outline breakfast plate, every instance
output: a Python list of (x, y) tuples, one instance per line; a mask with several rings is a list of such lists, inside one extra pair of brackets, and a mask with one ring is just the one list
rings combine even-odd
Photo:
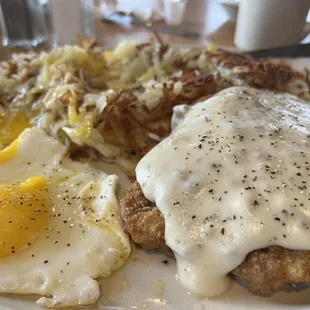
[[(298, 309), (309, 309), (308, 289), (302, 290), (303, 287), (297, 286), (286, 291), (280, 291), (270, 296), (265, 296), (255, 295), (249, 292), (244, 283), (232, 282), (232, 288), (226, 293), (218, 297), (212, 298), (201, 298), (188, 292), (182, 285), (176, 275), (176, 263), (173, 257), (154, 251), (147, 252), (132, 243), (132, 253), (122, 268), (118, 269), (122, 265), (118, 263), (112, 268), (114, 272), (111, 276), (107, 276), (109, 272), (105, 273), (106, 279), (99, 279), (101, 295), (95, 306), (84, 306), (83, 309), (104, 309), (108, 310), (119, 309), (191, 309), (204, 310), (213, 309), (218, 310), (230, 308), (233, 310), (252, 309), (281, 309), (284, 307), (291, 310)], [(106, 149), (104, 143), (100, 144), (103, 140), (95, 140), (90, 139), (89, 132), (92, 128), (86, 126), (80, 116), (75, 113), (76, 106), (81, 99), (80, 95), (88, 86), (84, 88), (78, 88), (81, 84), (77, 84), (74, 94), (76, 101), (72, 104), (67, 92), (69, 85), (78, 78), (83, 79), (84, 77), (83, 73), (71, 71), (72, 74), (65, 75), (61, 81), (65, 80), (69, 84), (62, 87), (50, 77), (51, 71), (49, 64), (56, 61), (63, 56), (59, 50), (55, 50), (56, 55), (44, 55), (41, 57), (46, 65), (44, 73), (37, 82), (41, 82), (44, 88), (55, 82), (56, 88), (53, 93), (46, 96), (48, 109), (41, 111), (40, 107), (36, 106), (35, 122), (36, 126), (41, 126), (53, 136), (63, 140), (64, 135), (57, 136), (60, 128), (66, 133), (76, 145), (85, 144), (95, 149), (108, 157), (111, 149), (116, 152), (116, 148)], [(132, 172), (132, 167), (128, 163), (124, 161), (118, 166), (114, 163), (106, 163), (96, 160), (96, 156), (86, 148), (86, 161), (85, 156), (79, 159), (88, 163), (84, 165), (80, 163), (75, 166), (67, 159), (63, 162), (58, 160), (59, 167), (62, 172), (68, 170), (73, 176), (80, 175), (73, 171), (85, 169), (85, 180), (89, 180), (91, 184), (100, 184), (106, 180), (96, 179), (97, 175), (94, 171), (102, 170), (107, 174), (116, 174), (119, 178), (119, 189), (118, 194), (119, 198), (123, 197), (131, 184), (133, 175), (128, 172)], [(42, 309), (36, 302), (40, 296), (32, 295), (25, 296), (4, 294), (0, 296), (0, 310), (6, 310), (23, 309), (27, 310), (34, 309)], [(108, 195), (110, 201), (104, 204), (108, 209), (112, 209), (113, 213), (109, 219), (115, 229), (113, 231), (122, 242), (121, 249), (112, 242), (109, 249), (113, 252), (122, 251), (127, 244), (122, 232), (118, 230), (119, 222), (115, 221), (111, 218), (118, 212), (110, 206), (114, 204), (113, 195), (109, 192), (99, 198), (101, 199)], [(80, 113), (85, 113), (85, 118), (92, 124), (94, 115), (89, 114), (90, 108), (95, 105), (101, 112), (106, 108), (107, 104), (104, 97), (97, 94), (93, 94), (87, 97), (87, 101)], [(119, 84), (116, 77), (113, 82), (113, 77), (118, 75), (120, 71), (117, 57), (110, 61), (118, 71), (112, 71), (109, 81), (105, 80), (104, 83), (109, 83), (116, 89), (121, 89), (124, 85), (134, 87), (138, 85), (131, 81), (130, 72), (120, 72), (124, 80)], [(191, 87), (194, 85), (199, 88), (199, 96), (206, 95), (200, 87), (202, 82), (207, 84), (210, 91), (214, 90), (213, 80), (194, 71), (194, 74), (185, 76), (193, 83), (187, 84)], [(53, 96), (59, 96), (61, 104), (61, 113), (56, 118), (57, 124), (53, 127), (49, 122), (47, 127), (45, 123), (46, 119), (44, 113), (49, 112), (55, 108), (52, 101)], [(96, 54), (94, 58), (88, 64), (87, 71), (93, 83), (99, 83), (103, 82), (96, 78), (98, 74), (98, 59)], [(300, 60), (291, 61), (291, 66), (301, 71), (308, 66), (308, 60)], [(153, 81), (151, 84), (146, 82), (145, 87), (150, 89), (152, 98), (156, 98), (158, 92), (161, 88)], [(139, 115), (133, 112), (136, 121), (142, 126), (149, 126), (147, 128), (157, 133), (161, 132), (145, 123), (145, 119), (139, 119)], [(75, 278), (77, 272), (84, 266), (83, 261), (75, 272), (70, 274), (71, 279), (61, 278), (61, 281), (71, 281), (72, 286), (76, 285)], [(68, 49), (68, 56), (72, 53), (77, 53), (79, 57), (78, 64), (84, 63), (84, 52), (78, 49), (72, 50)], [(180, 81), (183, 81), (178, 72), (173, 78), (177, 86), (172, 89), (179, 93)], [(132, 100), (132, 96), (128, 95), (117, 102), (122, 107), (127, 107), (128, 100)], [(37, 129), (28, 129), (21, 136), (23, 140), (31, 133), (41, 135)], [(69, 114), (69, 119), (59, 120), (64, 114), (63, 106), (70, 105)], [(155, 103), (136, 91), (135, 96), (151, 105)], [(48, 287), (39, 287), (38, 291), (43, 294), (48, 295), (54, 295), (53, 292), (48, 291)], [(156, 139), (159, 140), (158, 136), (152, 132), (151, 139), (147, 140), (150, 143), (148, 147), (154, 146)], [(85, 268), (85, 273), (95, 274), (94, 277), (102, 276), (92, 270), (92, 266)], [(85, 249), (91, 257), (92, 251), (93, 239), (89, 238), (89, 247)], [(149, 73), (154, 75), (156, 80), (162, 72), (157, 67), (154, 74), (151, 70)], [(161, 48), (159, 55), (159, 59), (155, 59), (156, 64), (167, 50)], [(106, 138), (108, 142), (113, 144), (115, 137), (107, 135)], [(2, 289), (7, 291), (10, 290), (13, 292), (14, 287), (6, 287), (2, 284)], [(118, 95), (112, 96), (114, 101), (126, 92), (121, 91)], [(136, 47), (129, 46), (126, 52), (133, 53)], [(28, 168), (23, 167), (21, 171), (28, 176), (29, 174)], [(186, 57), (192, 57), (193, 62), (197, 59), (196, 55), (185, 54)], [(85, 212), (85, 225), (93, 226), (87, 220), (88, 216)], [(142, 157), (146, 151), (139, 147), (138, 151)], [(99, 121), (105, 126), (107, 120), (99, 118)], [(244, 68), (238, 68), (238, 73), (245, 73)], [(147, 61), (149, 55), (144, 55), (145, 58), (141, 57), (142, 61)], [(222, 68), (221, 75), (227, 74), (227, 70)], [(80, 304), (86, 304), (82, 298), (77, 302)], [(75, 155), (81, 151), (78, 147), (74, 151)], [(45, 145), (53, 145), (53, 140), (48, 140), (49, 142)], [(78, 267), (80, 257), (76, 256), (76, 262)], [(87, 196), (89, 200), (93, 199), (98, 196)], [(303, 88), (302, 84), (297, 87), (300, 92)], [(141, 49), (148, 45), (143, 44), (138, 46)], [(173, 58), (176, 63), (180, 63), (180, 59)], [(133, 127), (141, 134), (141, 128)], [(94, 250), (100, 252), (97, 243)], [(107, 127), (104, 132), (106, 134), (111, 128)], [(129, 252), (128, 248), (125, 256), (121, 256), (123, 260)], [(64, 60), (70, 63), (71, 59), (70, 57)], [(23, 88), (22, 92), (23, 96), (27, 92)], [(64, 144), (67, 146), (68, 141), (64, 139)], [(124, 50), (119, 50), (120, 54), (124, 54)], [(35, 92), (43, 91), (39, 87)], [(240, 83), (240, 80), (235, 80), (234, 83)], [(90, 193), (94, 189), (90, 185)], [(252, 65), (252, 60), (246, 60)], [(281, 88), (284, 85), (275, 84)], [(165, 132), (165, 126), (160, 129)], [(21, 288), (27, 290), (27, 285)], [(300, 96), (306, 95), (302, 91)], [(106, 245), (102, 242), (102, 249)], [(228, 86), (224, 83), (223, 89)], [(125, 145), (128, 150), (128, 145), (123, 141)], [(94, 225), (92, 217), (90, 222)], [(110, 111), (112, 116), (117, 116)], [(80, 245), (85, 247), (85, 242)], [(37, 66), (37, 58), (34, 58)], [(233, 59), (232, 62), (227, 65), (233, 65)], [(146, 115), (146, 119), (149, 119), (149, 115)], [(48, 174), (52, 172), (44, 170)], [(111, 250), (113, 243), (115, 248)], [(224, 57), (230, 58), (229, 54)], [(143, 79), (149, 78), (144, 75)], [(259, 79), (258, 83), (264, 82)], [(15, 71), (14, 67), (9, 69)], [(284, 72), (285, 79), (287, 72)], [(227, 84), (227, 79), (223, 81)], [(76, 303), (77, 297), (74, 295)], [(32, 274), (33, 278), (37, 275)], [(121, 131), (120, 139), (123, 133)], [(92, 174), (88, 172), (93, 170)], [(17, 97), (17, 101), (21, 98)], [(44, 157), (48, 158), (48, 154)], [(69, 165), (70, 169), (65, 165)], [(84, 189), (80, 192), (84, 193)], [(70, 287), (70, 283), (66, 288)], [(66, 152), (61, 149), (61, 152)]]

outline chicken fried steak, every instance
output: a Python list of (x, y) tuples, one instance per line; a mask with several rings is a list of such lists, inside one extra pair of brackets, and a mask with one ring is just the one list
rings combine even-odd
[(179, 106), (174, 109), (173, 133), (141, 159), (136, 168), (137, 179), (121, 203), (123, 225), (135, 242), (147, 250), (160, 249), (167, 252), (167, 245), (172, 250), (177, 261), (177, 273), (181, 283), (191, 292), (206, 297), (212, 297), (223, 293), (230, 288), (229, 273), (246, 281), (252, 290), (259, 293), (272, 293), (285, 284), (305, 283), (310, 281), (310, 248), (309, 244), (310, 232), (309, 198), (308, 185), (310, 181), (309, 164), (310, 110), (308, 102), (292, 95), (247, 87), (234, 87), (223, 90), (210, 98), (190, 107)]
[[(310, 282), (310, 251), (304, 251), (290, 250), (277, 246), (273, 246), (268, 248), (256, 250), (248, 254), (244, 262), (231, 272), (231, 274), (245, 281), (253, 292), (257, 293), (268, 294), (272, 293), (279, 289), (282, 285), (289, 284), (305, 283)], [(154, 250), (160, 250), (167, 254), (172, 255), (172, 251), (165, 243), (164, 235), (165, 227), (163, 216), (154, 203), (146, 199), (138, 182), (136, 180), (129, 189), (127, 194), (121, 201), (121, 213), (124, 230), (132, 236), (133, 241), (147, 251)]]

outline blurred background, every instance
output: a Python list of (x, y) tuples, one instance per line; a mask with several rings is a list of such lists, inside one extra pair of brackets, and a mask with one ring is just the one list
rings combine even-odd
[[(54, 46), (75, 43), (86, 38), (95, 38), (99, 45), (108, 48), (114, 47), (123, 39), (145, 41), (152, 39), (157, 34), (164, 43), (171, 44), (205, 46), (212, 43), (219, 47), (235, 49), (234, 38), (240, 3), (240, 0), (117, 0), (0, 0), (0, 15), (1, 37), (0, 59), (5, 59), (13, 52), (31, 49), (48, 49)], [(305, 43), (310, 41), (308, 32), (296, 40)], [(297, 3), (304, 0), (283, 0)], [(244, 1), (266, 1), (264, 0), (241, 0)], [(276, 0), (266, 0), (271, 2)]]

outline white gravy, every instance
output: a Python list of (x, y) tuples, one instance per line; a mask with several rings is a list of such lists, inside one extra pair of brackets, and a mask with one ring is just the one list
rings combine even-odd
[(223, 91), (210, 99), (193, 106), (170, 135), (143, 158), (136, 168), (137, 178), (145, 196), (156, 204), (164, 216), (166, 228), (165, 235), (166, 244), (174, 251), (177, 262), (179, 279), (190, 292), (209, 297), (218, 295), (229, 289), (230, 281), (226, 275), (243, 262), (247, 254), (256, 249), (277, 245), (290, 249), (310, 250), (310, 197), (309, 193), (310, 181), (309, 155), (310, 127), (310, 104), (291, 95), (243, 87), (234, 87)]

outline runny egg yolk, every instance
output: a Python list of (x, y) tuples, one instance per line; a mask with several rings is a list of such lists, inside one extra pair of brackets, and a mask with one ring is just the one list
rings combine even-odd
[(47, 201), (47, 183), (45, 179), (41, 177), (32, 177), (23, 183), (9, 184), (0, 184), (0, 257), (4, 257), (12, 255), (17, 252), (26, 248), (34, 242), (47, 225), (49, 215)]
[(28, 119), (26, 115), (20, 112), (12, 112), (8, 113), (0, 114), (0, 145), (5, 146), (9, 144), (14, 140), (22, 133), (24, 129), (30, 127), (30, 124)]
[(17, 138), (16, 140), (9, 145), (9, 146), (2, 150), (0, 150), (0, 165), (10, 161), (17, 153), (18, 149), (18, 145), (19, 141)]

